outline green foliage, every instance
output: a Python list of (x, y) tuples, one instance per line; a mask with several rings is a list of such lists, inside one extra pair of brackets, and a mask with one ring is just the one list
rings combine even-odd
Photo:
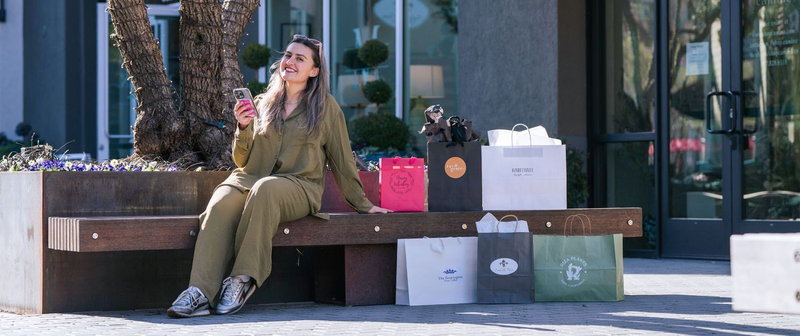
[(360, 59), (358, 55), (360, 49), (351, 49), (344, 52), (343, 59), (343, 64), (350, 69), (362, 69), (370, 66)]
[(259, 82), (255, 80), (247, 84), (247, 87), (250, 91), (253, 96), (254, 97), (262, 93), (266, 90), (268, 84), (266, 83)]
[(271, 50), (267, 47), (263, 45), (256, 43), (249, 43), (245, 48), (242, 55), (243, 60), (246, 66), (252, 69), (257, 70), (261, 68), (270, 65), (271, 61)]
[(373, 39), (365, 42), (362, 46), (358, 51), (358, 57), (366, 63), (369, 67), (374, 67), (387, 60), (388, 59), (389, 51), (388, 46), (384, 43), (378, 40)]
[(570, 208), (578, 207), (585, 202), (588, 196), (588, 179), (587, 174), (583, 172), (584, 160), (584, 152), (567, 146), (566, 160), (567, 166), (567, 206)]
[(376, 147), (380, 150), (386, 150), (392, 148), (398, 150), (402, 150), (406, 149), (410, 139), (410, 132), (406, 124), (392, 114), (384, 112), (377, 112), (359, 118), (351, 122), (349, 129), (351, 141), (356, 144)]
[(363, 86), (362, 90), (366, 99), (371, 102), (379, 105), (384, 104), (389, 101), (392, 97), (393, 91), (391, 87), (385, 80), (380, 79), (378, 80), (368, 82)]
[(5, 133), (0, 132), (0, 158), (1, 158), (15, 152), (20, 152), (22, 147), (32, 146), (40, 142), (41, 140), (37, 134), (33, 130), (31, 125), (23, 122), (17, 125), (15, 129), (15, 134), (21, 138), (18, 140), (14, 140), (7, 137)]

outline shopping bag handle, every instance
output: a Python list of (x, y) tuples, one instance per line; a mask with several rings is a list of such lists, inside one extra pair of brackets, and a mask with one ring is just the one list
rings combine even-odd
[[(392, 159), (393, 163), (393, 164), (397, 164), (397, 162), (402, 158), (398, 156), (397, 156)], [(412, 156), (409, 160), (409, 164), (413, 164), (417, 159), (417, 158)]]
[[(438, 238), (439, 244), (440, 242), (441, 247), (434, 245), (436, 244), (431, 242), (430, 247), (432, 251), (440, 254), (444, 254), (446, 249), (445, 246), (444, 242), (442, 238)], [(461, 243), (462, 245), (462, 238), (460, 237), (455, 237), (460, 245)], [(425, 235), (424, 239), (431, 239), (426, 236)]]
[(516, 222), (514, 232), (517, 232), (517, 229), (519, 224), (519, 220), (517, 216), (513, 215), (505, 215), (499, 219), (496, 225), (496, 231), (499, 232), (499, 226), (502, 221), (506, 218), (509, 217), (513, 217)]
[[(590, 220), (588, 216), (584, 214), (577, 214), (573, 215), (569, 215), (565, 221), (564, 230), (564, 234), (566, 237), (567, 226), (569, 223), (570, 235), (574, 231), (572, 230), (574, 221), (576, 218), (581, 221), (583, 235), (586, 235), (586, 225), (589, 229), (589, 233), (591, 236), (591, 224)], [(584, 219), (586, 220), (584, 223)]]
[(518, 123), (513, 126), (511, 130), (511, 147), (514, 147), (514, 143), (513, 138), (515, 133), (514, 130), (515, 130), (517, 126), (524, 126), (529, 136), (529, 146), (532, 146), (532, 137), (528, 126), (524, 124), (520, 123)]
[(441, 238), (437, 239), (438, 240), (441, 246), (441, 247), (435, 245), (435, 243), (431, 243), (430, 246), (431, 250), (435, 252), (440, 254), (444, 254), (445, 250), (445, 246), (443, 241)]

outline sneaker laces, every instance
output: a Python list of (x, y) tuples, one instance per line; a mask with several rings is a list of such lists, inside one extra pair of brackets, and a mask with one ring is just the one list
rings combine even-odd
[(196, 307), (200, 304), (199, 303), (201, 296), (197, 290), (193, 288), (188, 288), (182, 292), (179, 296), (173, 303), (173, 305)]
[(223, 296), (221, 300), (231, 302), (235, 301), (244, 287), (246, 283), (239, 281), (233, 281), (233, 278), (228, 278), (223, 281)]

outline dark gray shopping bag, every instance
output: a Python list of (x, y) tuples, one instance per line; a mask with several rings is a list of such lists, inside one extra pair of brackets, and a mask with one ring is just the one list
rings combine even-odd
[[(520, 222), (517, 218), (517, 226), (513, 232), (507, 233), (478, 233), (478, 303), (532, 303), (534, 299), (533, 250), (533, 243), (530, 232), (519, 232), (518, 226)], [(517, 217), (515, 216), (504, 216), (497, 225), (506, 217)]]

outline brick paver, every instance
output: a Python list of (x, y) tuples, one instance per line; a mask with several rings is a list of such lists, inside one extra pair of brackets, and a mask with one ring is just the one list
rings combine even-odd
[(527, 305), (480, 305), (476, 304), (416, 307), (394, 306), (344, 307), (312, 303), (245, 306), (238, 314), (230, 316), (216, 316), (188, 319), (168, 319), (163, 308), (149, 310), (34, 315), (22, 316), (0, 312), (0, 335), (162, 335), (201, 334), (224, 335), (395, 335), (502, 335), (557, 334), (582, 335), (685, 334), (800, 335), (800, 316), (788, 315), (732, 312), (731, 307), (731, 291), (730, 264), (726, 262), (673, 260), (625, 259), (625, 300), (621, 302), (599, 303), (538, 303)]

